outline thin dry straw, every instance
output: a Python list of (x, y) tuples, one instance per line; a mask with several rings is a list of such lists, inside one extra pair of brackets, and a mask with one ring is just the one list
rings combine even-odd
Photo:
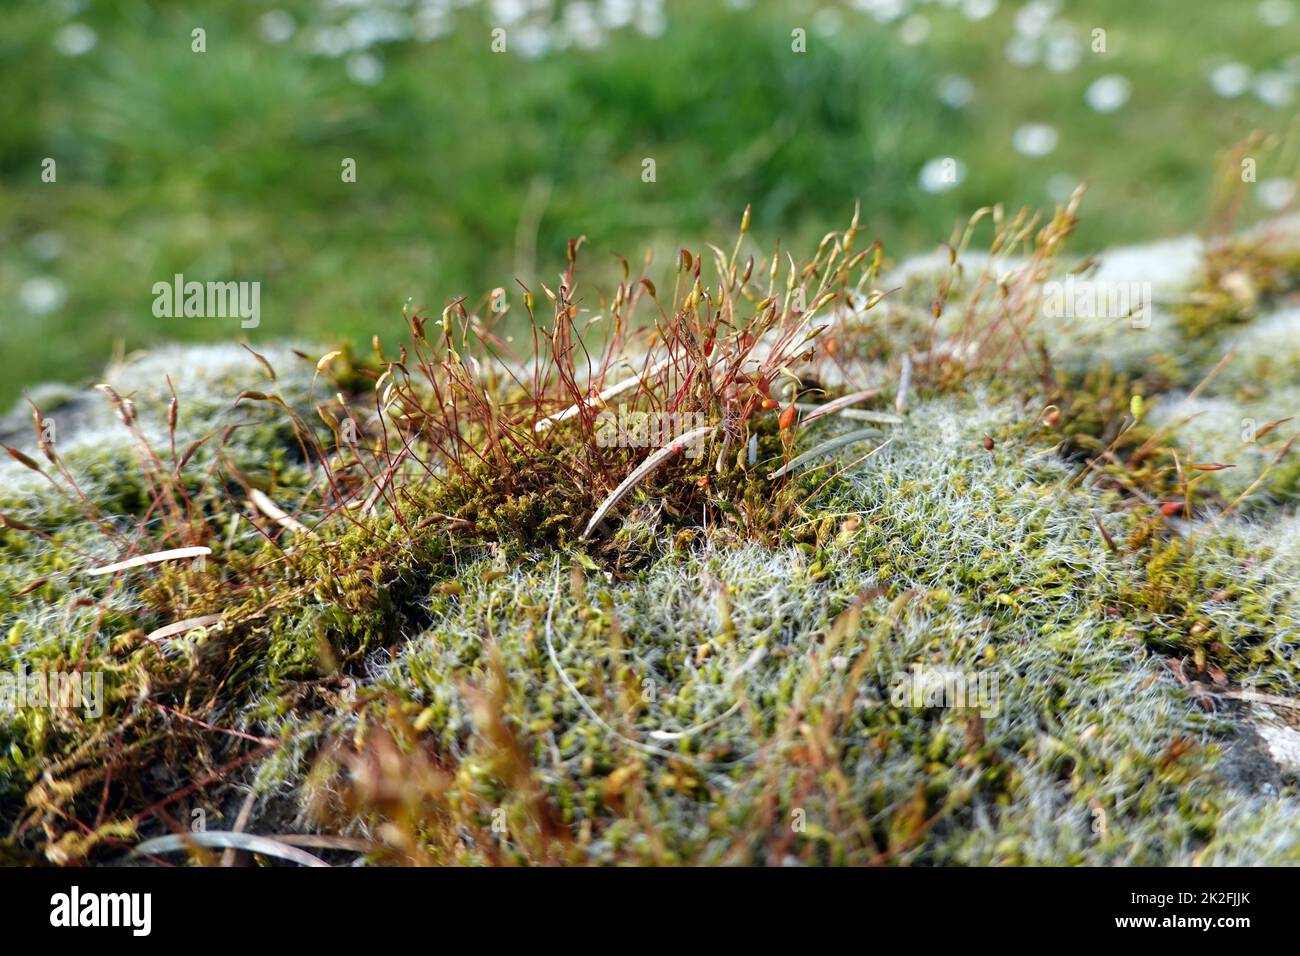
[(657, 450), (646, 458), (600, 505), (588, 523), (581, 537), (586, 539), (592, 532), (631, 490), (650, 473), (670, 457), (680, 452), (693, 441), (704, 439), (716, 429), (716, 424), (694, 429), (681, 435), (671, 443)]
[(880, 394), (878, 389), (867, 389), (843, 396), (825, 404), (809, 406), (801, 403), (796, 406), (801, 411), (808, 409), (809, 413), (799, 422), (797, 427), (805, 427), (812, 422), (826, 415), (837, 412), (859, 402), (873, 398)]
[(905, 411), (911, 385), (913, 366), (909, 355), (904, 354), (902, 358), (902, 365), (899, 384), (895, 402), (895, 409), (900, 414)]
[(85, 574), (94, 576), (107, 574), (170, 560), (177, 560), (204, 556), (212, 553), (210, 547), (196, 546), (161, 551), (139, 556), (104, 566), (85, 570)]
[(775, 471), (768, 474), (768, 479), (773, 480), (782, 476), (802, 464), (849, 444), (879, 435), (879, 430), (869, 428), (854, 431), (842, 436), (827, 441), (800, 455), (785, 465)]
[(668, 367), (672, 360), (669, 356), (644, 371), (605, 389), (593, 399), (588, 399), (572, 405), (555, 415), (539, 420), (534, 426), (534, 432), (541, 432), (578, 414), (586, 407), (598, 407), (614, 397), (650, 379)]
[(191, 631), (200, 628), (205, 628), (209, 625), (217, 623), (221, 618), (221, 614), (214, 614), (191, 618), (171, 623), (159, 628), (147, 635), (146, 640), (152, 641)]
[(849, 408), (839, 412), (838, 416), (847, 419), (885, 424), (901, 424), (904, 420), (900, 416), (885, 412), (866, 411)]
[(256, 509), (269, 518), (286, 529), (296, 533), (310, 533), (310, 529), (299, 522), (274, 503), (266, 494), (257, 489), (252, 489), (249, 494), (250, 500)]
[(134, 848), (129, 856), (134, 857), (189, 850), (196, 846), (244, 850), (251, 853), (284, 859), (308, 867), (327, 868), (331, 865), (304, 850), (275, 840), (250, 834), (227, 831), (200, 831), (188, 833), (168, 835), (148, 840)]

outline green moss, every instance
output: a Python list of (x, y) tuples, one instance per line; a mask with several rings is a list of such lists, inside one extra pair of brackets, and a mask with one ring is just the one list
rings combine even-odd
[[(635, 448), (591, 456), (575, 421), (557, 426), (539, 443), (488, 447), (401, 484), (398, 506), (348, 507), (301, 452), (294, 428), (265, 403), (207, 402), (202, 429), (251, 422), (197, 452), (181, 484), (212, 550), (202, 566), (173, 562), (127, 573), (120, 587), (80, 572), (122, 554), (80, 510), (24, 472), (1, 495), (0, 510), (22, 525), (0, 528), (0, 669), (87, 667), (105, 674), (105, 713), (97, 719), (24, 707), (0, 720), (0, 812), (18, 824), (7, 854), (101, 861), (166, 822), (142, 812), (164, 801), (229, 813), (236, 785), (253, 784), (267, 816), (333, 832), (377, 834), (375, 861), (453, 863), (1156, 864), (1295, 859), (1294, 829), (1271, 835), (1256, 822), (1259, 794), (1228, 770), (1248, 713), (1206, 703), (1223, 680), (1293, 697), (1300, 688), (1300, 550), (1268, 533), (1296, 527), (1290, 504), (1300, 465), (1283, 458), (1253, 508), (1269, 525), (1216, 515), (1239, 485), (1208, 471), (1189, 518), (1159, 508), (1179, 496), (1207, 438), (1179, 425), (1179, 400), (1218, 360), (1207, 352), (1136, 374), (1097, 367), (1054, 375), (920, 367), (906, 415), (868, 459), (875, 440), (838, 451), (793, 478), (768, 479), (778, 464), (851, 427), (841, 419), (783, 432), (772, 409), (742, 424), (725, 452), (717, 436), (699, 458), (675, 457), (644, 480), (596, 535), (580, 537), (597, 504), (643, 457)], [(160, 546), (186, 540), (157, 516), (149, 473), (125, 441), (100, 449), (68, 449), (67, 464), (120, 531), (157, 531)], [(921, 326), (905, 320), (838, 341), (885, 384)], [(958, 679), (993, 696), (957, 703), (898, 694), (917, 673)], [(296, 531), (253, 516), (235, 474), (297, 514)], [(1287, 777), (1261, 817), (1293, 829), (1300, 797)], [(281, 376), (282, 395), (301, 420), (317, 421), (302, 377)], [(180, 618), (214, 615), (220, 623), (149, 642), (145, 635)], [(167, 403), (142, 393), (139, 415), (156, 438)], [(800, 376), (828, 398), (845, 391), (821, 365)], [(365, 362), (338, 359), (345, 381), (362, 388)], [(1206, 390), (1230, 422), (1238, 399)], [(266, 386), (256, 364), (238, 389)], [(184, 788), (231, 767), (199, 794)]]
[(1200, 286), (1189, 291), (1186, 302), (1179, 306), (1176, 313), (1182, 330), (1194, 340), (1217, 335), (1232, 327), (1247, 324), (1259, 315), (1262, 303), (1300, 288), (1300, 251), (1284, 245), (1233, 239), (1207, 253), (1205, 273)]

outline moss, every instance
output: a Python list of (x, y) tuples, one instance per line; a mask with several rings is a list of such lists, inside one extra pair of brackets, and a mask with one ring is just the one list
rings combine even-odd
[(1227, 329), (1248, 323), (1259, 315), (1262, 303), (1300, 288), (1300, 251), (1283, 244), (1238, 239), (1225, 242), (1206, 253), (1204, 274), (1200, 286), (1189, 291), (1186, 302), (1176, 311), (1180, 324), (1188, 336), (1197, 339), (1220, 334)]
[[(16, 824), (5, 854), (101, 862), (198, 804), (224, 814), (239, 785), (255, 786), (263, 821), (366, 837), (377, 863), (1149, 864), (1295, 860), (1296, 781), (1287, 779), (1266, 798), (1229, 769), (1249, 712), (1214, 695), (1229, 683), (1294, 697), (1300, 689), (1300, 565), (1291, 500), (1300, 466), (1286, 457), (1266, 476), (1269, 493), (1223, 515), (1241, 484), (1228, 470), (1204, 473), (1188, 515), (1160, 508), (1186, 492), (1188, 471), (1237, 413), (1280, 418), (1266, 396), (1241, 396), (1242, 378), (1197, 393), (1221, 412), (1198, 434), (1178, 409), (1216, 362), (1217, 320), (1204, 328), (1204, 352), (1139, 370), (1085, 362), (968, 367), (956, 359), (918, 368), (906, 411), (887, 438), (839, 450), (792, 478), (768, 479), (776, 465), (856, 425), (832, 416), (805, 429), (781, 430), (775, 408), (740, 422), (725, 455), (717, 435), (700, 458), (677, 457), (644, 479), (597, 535), (581, 537), (596, 506), (644, 455), (634, 448), (594, 455), (575, 419), (535, 443), (493, 443), (481, 419), (466, 428), (474, 454), (419, 471), (369, 509), (302, 447), (318, 439), (341, 475), (352, 461), (309, 395), (312, 369), (276, 369), (281, 408), (194, 396), (195, 418), (178, 443), (250, 422), (197, 451), (183, 480), (191, 524), (157, 521), (156, 481), (129, 442), (67, 448), (65, 462), (119, 532), (144, 530), (175, 546), (186, 528), (206, 528), (204, 564), (167, 563), (126, 573), (119, 585), (80, 572), (120, 557), (123, 547), (19, 465), (5, 466), (0, 557), (0, 668), (99, 669), (106, 678), (105, 714), (96, 718), (23, 707), (0, 720), (0, 812)], [(892, 395), (900, 355), (923, 344), (926, 283), (899, 315), (860, 335), (838, 328), (832, 361), (796, 366), (808, 401), (844, 393), (852, 370)], [(141, 428), (166, 447), (166, 394), (138, 382)], [(296, 515), (293, 531), (245, 506), (243, 481)], [(339, 382), (360, 390), (389, 367), (337, 357)], [(247, 374), (213, 376), (236, 391), (268, 388), (269, 374), (247, 355)], [(145, 635), (180, 618), (219, 616), (219, 623), (151, 641)], [(1229, 335), (1250, 334), (1255, 319), (1241, 316)]]

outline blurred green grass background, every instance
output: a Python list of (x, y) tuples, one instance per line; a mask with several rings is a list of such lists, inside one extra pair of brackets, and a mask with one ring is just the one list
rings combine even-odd
[[(930, 248), (982, 204), (1049, 206), (1080, 179), (1090, 183), (1077, 252), (1194, 229), (1205, 220), (1216, 155), (1257, 128), (1277, 135), (1260, 163), (1251, 217), (1283, 205), (1296, 171), (1295, 94), (1300, 93), (1300, 10), (1294, 0), (1088, 0), (1081, 2), (966, 0), (590, 0), (288, 0), (194, 3), (27, 0), (6, 6), (0, 54), (0, 406), (37, 381), (93, 377), (119, 343), (128, 350), (167, 340), (366, 339), (399, 334), (406, 302), (437, 312), (450, 298), (555, 279), (569, 237), (588, 236), (584, 258), (611, 276), (618, 260), (733, 238), (744, 205), (752, 203), (755, 241), (801, 252), (848, 220), (859, 199), (866, 231), (896, 256)], [(191, 280), (261, 281), (261, 326), (245, 332), (236, 319), (154, 318), (152, 286), (178, 273)], [(956, 157), (964, 178), (947, 191), (927, 191), (921, 180), (927, 161)], [(1113, 113), (1087, 103), (1089, 85), (1109, 75), (1131, 94)], [(493, 53), (491, 29), (504, 24), (507, 51)], [(40, 181), (44, 158), (56, 159), (57, 182)], [(343, 159), (356, 160), (356, 183), (342, 181)], [(1095, 28), (1106, 30), (1106, 52), (1090, 49)], [(205, 30), (206, 53), (192, 51), (193, 29)], [(794, 29), (806, 31), (806, 53), (792, 51)], [(655, 182), (642, 181), (644, 159), (655, 160)]]

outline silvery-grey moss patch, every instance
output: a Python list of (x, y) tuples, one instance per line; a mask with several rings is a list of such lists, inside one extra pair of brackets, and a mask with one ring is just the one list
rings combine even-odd
[[(1300, 699), (1300, 553), (1295, 455), (1273, 462), (1285, 419), (1300, 414), (1295, 304), (1262, 294), (1246, 313), (1206, 318), (1193, 341), (1175, 316), (1206, 282), (1198, 240), (1123, 251), (1102, 273), (1112, 282), (1146, 276), (1161, 292), (1148, 328), (1084, 315), (1045, 324), (1060, 403), (996, 377), (917, 390), (899, 417), (800, 479), (801, 502), (772, 541), (754, 542), (668, 514), (672, 502), (640, 490), (616, 520), (613, 542), (635, 558), (616, 562), (583, 541), (457, 544), (366, 512), (328, 547), (342, 556), (246, 594), (228, 588), (234, 575), (284, 560), (307, 525), (269, 546), (264, 531), (231, 512), (216, 552), (227, 571), (223, 582), (156, 567), (115, 588), (83, 571), (119, 556), (101, 528), (20, 459), (0, 462), (0, 669), (22, 675), (87, 665), (105, 672), (106, 713), (96, 718), (18, 703), (0, 715), (0, 798), (8, 854), (110, 861), (142, 837), (188, 827), (197, 810), (214, 830), (228, 828), (251, 793), (250, 833), (316, 832), (365, 841), (375, 861), (453, 862), (919, 864), (1227, 864), (1300, 862), (1296, 700)], [(277, 409), (235, 398), (248, 390), (276, 396), (310, 418), (320, 369), (292, 350), (215, 346), (158, 350), (108, 370), (153, 448), (170, 447), (169, 404), (175, 393), (180, 448), (220, 431), (225, 440), (199, 446), (188, 464), (202, 475), (225, 465), (286, 506), (318, 481)], [(139, 446), (101, 393), (67, 388), (34, 391), (75, 486), (126, 535), (154, 520)], [(1084, 464), (1088, 440), (1120, 449), (1110, 402), (1131, 416), (1138, 437), (1167, 450), (1218, 506), (1179, 513), (1182, 490), (1169, 469), (1141, 481)], [(905, 265), (897, 274), (904, 293), (878, 316), (882, 348), (858, 370), (887, 390), (899, 375), (890, 342), (912, 345), (947, 266), (942, 262)], [(265, 615), (256, 640), (197, 626), (149, 642), (144, 631), (167, 624), (156, 597), (187, 589), (216, 617), (235, 599)], [(128, 784), (108, 778), (82, 757), (141, 751), (155, 761)], [(29, 409), (0, 420), (0, 441), (36, 455)], [(863, 426), (829, 415), (798, 438), (803, 449)], [(164, 687), (172, 701), (211, 700), (203, 728), (157, 698)], [(98, 810), (121, 786), (137, 813), (111, 818)], [(202, 503), (215, 487), (196, 479), (186, 489)], [(195, 735), (171, 750), (159, 735)]]

